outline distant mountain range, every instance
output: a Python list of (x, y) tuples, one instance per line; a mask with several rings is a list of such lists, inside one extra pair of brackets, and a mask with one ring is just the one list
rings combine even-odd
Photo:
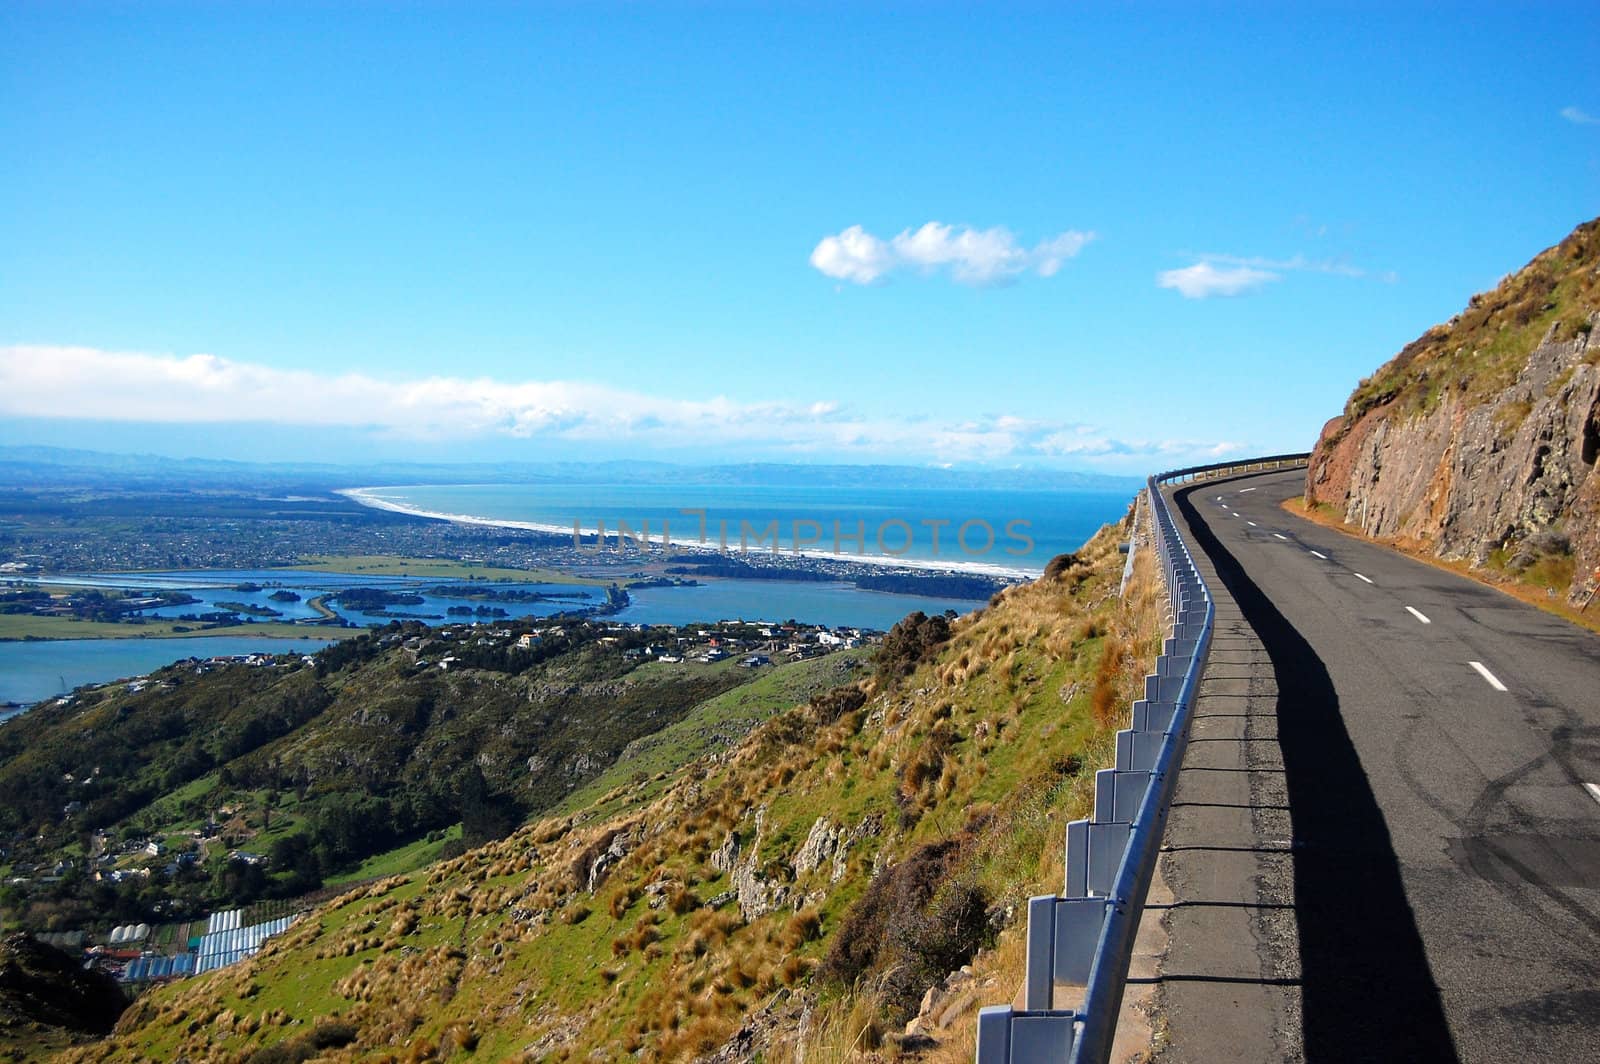
[(1133, 492), (1141, 485), (1139, 478), (1043, 469), (957, 469), (888, 465), (815, 465), (768, 463), (698, 466), (646, 461), (522, 463), (372, 463), (344, 465), (317, 463), (253, 463), (215, 459), (175, 458), (146, 454), (120, 454), (42, 446), (0, 446), (0, 486), (169, 487), (174, 480), (193, 487), (222, 487), (282, 490), (288, 487), (327, 488), (382, 484), (457, 483), (530, 483), (543, 482), (641, 484), (884, 488)]

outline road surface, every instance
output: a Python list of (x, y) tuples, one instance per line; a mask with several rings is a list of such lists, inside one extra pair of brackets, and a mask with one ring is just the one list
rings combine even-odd
[[(1256, 637), (1269, 675), (1279, 769), (1288, 809), (1283, 826), (1284, 905), (1265, 904), (1273, 847), (1257, 844), (1249, 905), (1291, 922), (1289, 977), (1257, 981), (1289, 999), (1262, 1038), (1294, 1039), (1273, 1053), (1310, 1060), (1600, 1061), (1600, 638), (1484, 586), (1292, 516), (1279, 503), (1303, 491), (1304, 472), (1293, 470), (1174, 489), (1175, 515)], [(1173, 925), (1173, 951), (1195, 972), (1208, 955), (1238, 954), (1240, 936)], [(1173, 1059), (1184, 1059), (1182, 1017), (1175, 1021)], [(1253, 1008), (1248, 997), (1233, 999), (1246, 1024)], [(1254, 936), (1271, 923), (1257, 912)]]

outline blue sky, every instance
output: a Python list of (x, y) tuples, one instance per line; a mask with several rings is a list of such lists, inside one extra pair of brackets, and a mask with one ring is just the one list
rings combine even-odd
[(0, 441), (247, 458), (649, 458), (989, 464), (1142, 472), (1216, 455), (1305, 449), (1362, 375), (1600, 209), (1600, 68), (1585, 59), (1600, 36), (1600, 6), (1187, 5), (797, 5), (10, 4), (0, 18)]

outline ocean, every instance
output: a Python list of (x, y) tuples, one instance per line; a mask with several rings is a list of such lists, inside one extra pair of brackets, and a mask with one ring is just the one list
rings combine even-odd
[(353, 489), (349, 495), (369, 504), (417, 514), (545, 530), (570, 536), (580, 530), (576, 543), (593, 546), (598, 529), (615, 534), (624, 524), (632, 536), (741, 551), (799, 551), (816, 556), (1023, 575), (1038, 574), (1053, 556), (1076, 549), (1103, 525), (1122, 518), (1134, 492), (976, 490), (807, 486), (644, 485), (543, 483), (524, 485), (415, 485)]
[[(1103, 525), (1122, 518), (1133, 492), (999, 491), (695, 485), (539, 484), (380, 487), (350, 493), (368, 504), (435, 516), (543, 529), (571, 536), (575, 521), (591, 546), (600, 522), (613, 534), (621, 523), (658, 545), (665, 531), (678, 543), (700, 543), (703, 510), (706, 546), (739, 550), (742, 531), (747, 550), (800, 549), (818, 556), (1033, 577), (1057, 554), (1076, 549)], [(705, 581), (701, 586), (636, 589), (619, 622), (676, 624), (733, 619), (803, 622), (884, 630), (913, 610), (968, 612), (982, 602), (866, 591), (845, 583), (725, 579)], [(321, 641), (284, 641), (238, 636), (173, 640), (80, 640), (0, 644), (0, 701), (30, 702), (61, 693), (63, 687), (139, 674), (188, 655), (224, 654), (279, 647), (314, 649)], [(399, 610), (441, 618), (456, 601), (431, 595), (425, 588), (448, 581), (303, 571), (246, 569), (58, 576), (51, 583), (109, 587), (187, 589), (200, 604), (152, 609), (151, 617), (218, 609), (223, 602), (269, 606), (291, 621), (312, 616), (309, 598), (342, 588), (376, 585), (423, 594), (424, 603)], [(539, 616), (586, 603), (562, 599), (502, 605), (512, 617)], [(528, 584), (523, 589), (598, 597), (596, 589)], [(302, 599), (285, 603), (270, 598), (279, 589), (295, 589)], [(262, 585), (260, 591), (238, 591), (241, 582)], [(835, 554), (835, 522), (841, 539)]]
[[(0, 642), (0, 703), (30, 703), (61, 695), (84, 683), (97, 683), (144, 674), (187, 657), (227, 656), (261, 652), (278, 654), (292, 652), (310, 654), (329, 644), (326, 638), (289, 639), (236, 635), (157, 639), (103, 639)], [(18, 711), (0, 709), (0, 720)]]

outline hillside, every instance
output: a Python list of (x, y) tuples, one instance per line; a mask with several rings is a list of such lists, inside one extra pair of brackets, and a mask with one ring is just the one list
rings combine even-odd
[(1600, 564), (1600, 477), (1592, 475), (1600, 452), (1600, 238), (1600, 219), (1585, 223), (1490, 292), (1474, 296), (1460, 315), (1430, 329), (1357, 387), (1341, 415), (1326, 424), (1311, 459), (1305, 499), (1372, 536), (1528, 583), (1581, 603)]
[[(714, 637), (728, 647), (814, 639), (804, 627), (768, 638), (744, 624), (642, 631), (584, 621), (543, 622), (536, 635), (527, 624), (429, 629), (409, 621), (343, 642), (310, 658), (257, 656), (247, 663), (190, 661), (37, 708), (0, 727), (0, 915), (33, 930), (108, 930), (112, 923), (169, 922), (267, 898), (289, 898), (350, 875), (402, 871), (445, 850), (503, 837), (530, 815), (547, 810), (615, 766), (634, 741), (669, 730), (685, 748), (736, 739), (766, 715), (842, 681), (866, 650), (817, 655), (824, 648), (799, 641), (808, 659), (745, 669), (733, 655), (716, 662), (669, 660)], [(731, 707), (716, 699), (744, 693)]]
[(109, 1033), (128, 1001), (111, 977), (84, 969), (74, 957), (23, 934), (9, 934), (0, 940), (0, 1059), (6, 1059), (8, 1045), (25, 1042), (38, 1047), (59, 1048)]
[(425, 1060), (470, 1053), (482, 1059), (787, 1059), (802, 1045), (813, 1060), (878, 1049), (970, 1060), (976, 1008), (1011, 998), (1021, 977), (1021, 909), (1026, 897), (1059, 884), (1063, 824), (1083, 812), (1115, 728), (1159, 645), (1162, 604), (1147, 560), (1124, 601), (1118, 599), (1123, 528), (1108, 527), (1038, 582), (1006, 590), (986, 609), (953, 621), (912, 615), (885, 638), (873, 672), (771, 718), (734, 745), (697, 754), (695, 743), (637, 743), (630, 752), (641, 768), (580, 807), (534, 820), (508, 837), (418, 871), (359, 887), (313, 912), (249, 962), (146, 994), (127, 1011), (110, 1041), (71, 1052), (64, 1060)]

